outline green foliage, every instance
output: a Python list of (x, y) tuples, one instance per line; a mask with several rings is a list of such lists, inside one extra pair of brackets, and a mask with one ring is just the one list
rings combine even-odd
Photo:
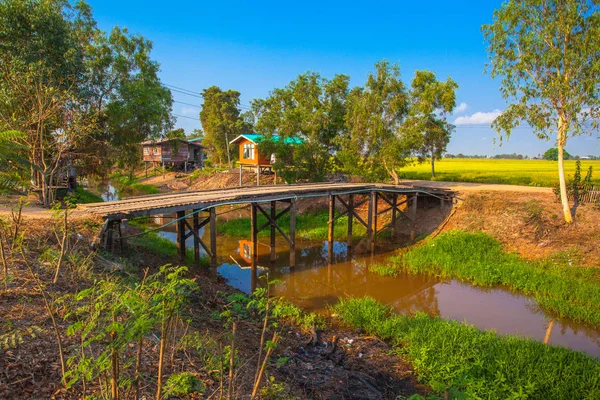
[[(597, 306), (600, 302), (600, 278), (597, 268), (569, 267), (569, 262), (556, 259), (551, 259), (540, 261), (529, 261), (521, 259), (518, 255), (504, 252), (500, 242), (483, 233), (470, 233), (459, 231), (452, 231), (441, 235), (423, 245), (390, 260), (395, 269), (415, 274), (425, 274), (457, 279), (469, 282), (479, 286), (495, 286), (500, 285), (533, 297), (540, 306), (555, 315), (600, 326), (600, 312)], [(533, 207), (530, 212), (535, 216), (536, 211)]]
[(82, 186), (78, 186), (74, 193), (70, 196), (73, 203), (78, 204), (85, 204), (103, 202), (103, 198), (91, 192), (86, 190)]
[[(345, 132), (346, 99), (348, 95), (349, 76), (337, 75), (331, 80), (321, 77), (318, 73), (307, 72), (300, 75), (283, 88), (274, 89), (266, 99), (257, 99), (252, 102), (252, 108), (257, 117), (256, 127), (258, 131), (265, 134), (267, 138), (258, 146), (261, 152), (268, 155), (276, 154), (275, 168), (288, 183), (300, 180), (322, 181), (326, 173), (332, 169), (332, 153), (339, 149), (336, 138)], [(290, 143), (289, 138), (302, 138), (303, 143)], [(280, 140), (271, 140), (276, 133)]]
[(418, 149), (419, 161), (423, 163), (426, 159), (431, 158), (432, 176), (435, 176), (434, 167), (435, 160), (440, 159), (445, 151), (450, 139), (454, 126), (446, 121), (446, 114), (452, 112), (456, 104), (456, 97), (455, 92), (458, 86), (450, 77), (446, 82), (439, 82), (434, 73), (429, 71), (416, 71), (411, 87), (411, 95), (409, 115), (403, 124), (403, 129), (417, 135), (422, 134), (423, 136), (421, 145)]
[(207, 147), (210, 159), (217, 162), (222, 166), (225, 161), (231, 168), (231, 160), (237, 153), (237, 148), (230, 148), (229, 142), (242, 133), (252, 130), (252, 127), (247, 124), (241, 117), (239, 108), (240, 100), (240, 92), (233, 90), (222, 91), (218, 86), (212, 86), (202, 91), (202, 96), (204, 100), (200, 114), (200, 118), (204, 132), (203, 146)]
[(368, 297), (358, 299), (341, 300), (333, 309), (345, 323), (356, 329), (364, 329), (368, 335), (375, 335), (393, 344), (396, 351), (410, 361), (419, 377), (428, 384), (439, 394), (449, 391), (452, 398), (521, 399), (525, 398), (580, 399), (593, 399), (600, 396), (600, 362), (582, 353), (559, 347), (549, 346), (533, 340), (510, 336), (500, 336), (492, 331), (481, 331), (470, 325), (446, 320), (420, 313), (411, 316), (403, 315), (394, 315), (392, 309)]
[(177, 397), (194, 393), (203, 393), (206, 389), (205, 385), (194, 375), (188, 372), (183, 372), (170, 375), (165, 386), (164, 393), (165, 398)]
[[(115, 278), (100, 280), (91, 287), (83, 290), (74, 295), (68, 295), (61, 300), (69, 311), (66, 318), (71, 321), (67, 334), (78, 338), (82, 350), (68, 359), (67, 383), (69, 387), (82, 380), (107, 379), (108, 376), (119, 385), (127, 385), (133, 378), (132, 366), (133, 361), (125, 350), (134, 345), (144, 345), (140, 342), (153, 329), (162, 324), (165, 320), (175, 318), (181, 313), (183, 305), (188, 297), (197, 287), (195, 283), (184, 276), (188, 270), (184, 267), (173, 267), (166, 264), (155, 274), (148, 277), (145, 282), (128, 281)], [(119, 375), (114, 376), (116, 362)]]
[[(593, 166), (590, 165), (583, 180), (581, 178), (581, 161), (577, 160), (575, 163), (575, 169), (573, 178), (566, 178), (567, 194), (568, 198), (576, 204), (582, 204), (587, 194), (594, 188), (593, 181)], [(556, 184), (553, 188), (554, 193), (560, 200), (560, 187)]]
[(111, 183), (115, 186), (120, 196), (131, 196), (151, 194), (157, 194), (161, 192), (156, 186), (149, 184), (143, 184), (138, 182), (138, 179), (129, 175), (125, 175), (117, 173), (111, 175)]
[(21, 191), (26, 186), (29, 175), (31, 165), (26, 158), (26, 147), (18, 143), (25, 137), (24, 133), (16, 131), (0, 131), (0, 194)]
[[(558, 148), (549, 148), (542, 156), (543, 159), (549, 161), (558, 161)], [(565, 160), (568, 160), (572, 158), (570, 154), (566, 150), (563, 150), (563, 156)]]
[(408, 159), (415, 148), (415, 135), (408, 135), (398, 129), (408, 112), (409, 100), (409, 95), (400, 77), (400, 70), (398, 65), (390, 63), (384, 60), (379, 62), (375, 65), (376, 71), (369, 74), (365, 86), (352, 89), (349, 93), (346, 118), (347, 134), (340, 137), (340, 150), (337, 155), (345, 170), (352, 174), (365, 176), (368, 180), (380, 180), (390, 175), (397, 179), (396, 169), (407, 164)]

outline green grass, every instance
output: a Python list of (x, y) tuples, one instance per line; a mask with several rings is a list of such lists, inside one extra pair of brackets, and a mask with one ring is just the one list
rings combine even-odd
[[(444, 181), (486, 183), (495, 184), (507, 184), (551, 187), (558, 182), (558, 169), (557, 162), (541, 160), (507, 160), (485, 159), (444, 159), (436, 162), (436, 176), (435, 180)], [(400, 176), (405, 179), (416, 179), (431, 180), (431, 167), (429, 163), (424, 163), (403, 168), (398, 171)], [(595, 173), (593, 183), (600, 186), (600, 160), (581, 160), (581, 166), (582, 174), (592, 165)], [(565, 171), (568, 177), (572, 177), (575, 170), (575, 160), (567, 160), (565, 164)]]
[(440, 395), (448, 388), (452, 398), (476, 399), (600, 399), (600, 361), (579, 352), (560, 347), (549, 346), (533, 340), (512, 336), (501, 336), (492, 331), (481, 331), (471, 325), (445, 320), (420, 313), (410, 316), (393, 314), (392, 309), (371, 298), (342, 300), (332, 310), (347, 324), (356, 329), (364, 329), (368, 335), (374, 335), (391, 343), (397, 353), (405, 357), (412, 365), (419, 378), (428, 384)]
[(93, 193), (84, 189), (80, 186), (78, 186), (72, 196), (75, 200), (77, 204), (85, 204), (103, 202), (104, 200), (100, 196)]
[(421, 246), (413, 249), (404, 254), (390, 258), (390, 268), (414, 274), (423, 274), (439, 276), (446, 278), (454, 278), (480, 286), (492, 286), (501, 285), (534, 298), (538, 305), (559, 317), (566, 317), (576, 321), (600, 326), (600, 270), (596, 268), (570, 267), (569, 255), (541, 261), (525, 261), (516, 254), (504, 252), (500, 242), (483, 233), (469, 233), (461, 231), (452, 231), (441, 235)]
[(161, 192), (156, 186), (148, 184), (143, 184), (139, 183), (137, 178), (130, 179), (129, 175), (123, 175), (119, 173), (116, 173), (110, 176), (112, 184), (113, 184), (119, 193), (120, 197), (153, 194), (157, 194)]
[[(298, 214), (296, 218), (296, 233), (298, 237), (309, 240), (326, 240), (328, 235), (328, 223), (329, 217), (328, 210), (321, 210), (309, 213)], [(217, 224), (217, 231), (222, 234), (234, 237), (248, 237), (250, 234), (250, 218), (240, 218)], [(347, 235), (347, 224), (348, 222), (347, 215), (336, 220), (334, 234), (334, 239), (345, 239)], [(278, 219), (278, 224), (287, 235), (289, 232), (289, 213)], [(360, 224), (356, 223), (353, 226), (353, 237), (360, 237), (366, 235), (366, 228)], [(266, 223), (267, 219), (260, 213), (257, 218), (257, 222), (259, 227)], [(270, 232), (269, 228), (259, 232), (259, 237), (268, 236)]]
[[(170, 240), (166, 238), (159, 236), (157, 232), (148, 230), (150, 229), (143, 220), (139, 221), (131, 220), (129, 224), (137, 227), (146, 233), (142, 235), (133, 237), (128, 240), (133, 244), (149, 253), (165, 259), (172, 259), (174, 260), (178, 258), (178, 252), (177, 245)], [(194, 251), (190, 248), (186, 248), (186, 265), (191, 266), (195, 266), (194, 257)], [(208, 267), (210, 263), (209, 257), (203, 254), (200, 258), (200, 266), (204, 267)]]

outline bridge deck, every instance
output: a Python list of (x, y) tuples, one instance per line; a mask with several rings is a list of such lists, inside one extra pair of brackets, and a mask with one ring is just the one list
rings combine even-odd
[(360, 194), (375, 191), (389, 192), (402, 194), (417, 193), (447, 198), (451, 197), (451, 192), (443, 189), (435, 189), (401, 185), (358, 183), (316, 183), (312, 184), (304, 184), (240, 187), (170, 193), (133, 197), (117, 201), (82, 205), (78, 206), (88, 212), (112, 220), (176, 212), (193, 209), (203, 209), (217, 206), (255, 202), (260, 202), (306, 198), (345, 194)]

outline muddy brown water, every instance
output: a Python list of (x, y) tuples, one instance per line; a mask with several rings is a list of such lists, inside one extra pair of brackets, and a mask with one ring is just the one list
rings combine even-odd
[[(384, 264), (394, 253), (392, 248), (382, 249), (373, 256), (361, 252), (362, 248), (360, 243), (349, 252), (346, 243), (333, 242), (333, 261), (328, 260), (328, 242), (297, 240), (296, 268), (290, 269), (289, 264), (289, 250), (284, 238), (277, 237), (277, 258), (274, 263), (269, 260), (270, 251), (267, 238), (259, 238), (257, 276), (252, 275), (251, 261), (248, 256), (250, 241), (217, 236), (218, 273), (232, 286), (246, 293), (250, 293), (254, 287), (265, 287), (268, 281), (279, 281), (270, 289), (274, 295), (282, 296), (308, 311), (324, 312), (340, 298), (370, 296), (404, 314), (418, 311), (450, 320), (463, 321), (485, 330), (492, 329), (501, 334), (517, 335), (542, 341), (547, 333), (549, 322), (552, 318), (537, 306), (534, 300), (503, 288), (480, 288), (454, 280), (446, 280), (420, 275), (403, 275), (396, 277), (384, 277), (367, 270), (370, 263)], [(549, 343), (584, 352), (600, 359), (600, 329), (576, 323), (567, 319), (554, 319), (554, 326), (550, 333)], [(158, 234), (175, 242), (175, 225), (162, 227)], [(157, 218), (154, 222), (160, 225), (170, 222), (171, 218)], [(193, 247), (193, 238), (188, 238), (187, 246)], [(200, 232), (208, 243), (207, 230)]]

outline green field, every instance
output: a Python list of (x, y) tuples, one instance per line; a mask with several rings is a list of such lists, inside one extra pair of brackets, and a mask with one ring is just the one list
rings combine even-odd
[[(543, 186), (550, 187), (558, 182), (558, 171), (557, 162), (541, 160), (509, 160), (487, 159), (444, 159), (436, 163), (436, 180), (441, 181), (466, 182)], [(422, 163), (400, 169), (399, 173), (402, 179), (414, 179), (431, 180), (431, 163)], [(582, 179), (590, 165), (594, 169), (593, 183), (600, 186), (600, 160), (581, 160)], [(576, 160), (565, 161), (565, 170), (568, 179), (574, 175)]]

